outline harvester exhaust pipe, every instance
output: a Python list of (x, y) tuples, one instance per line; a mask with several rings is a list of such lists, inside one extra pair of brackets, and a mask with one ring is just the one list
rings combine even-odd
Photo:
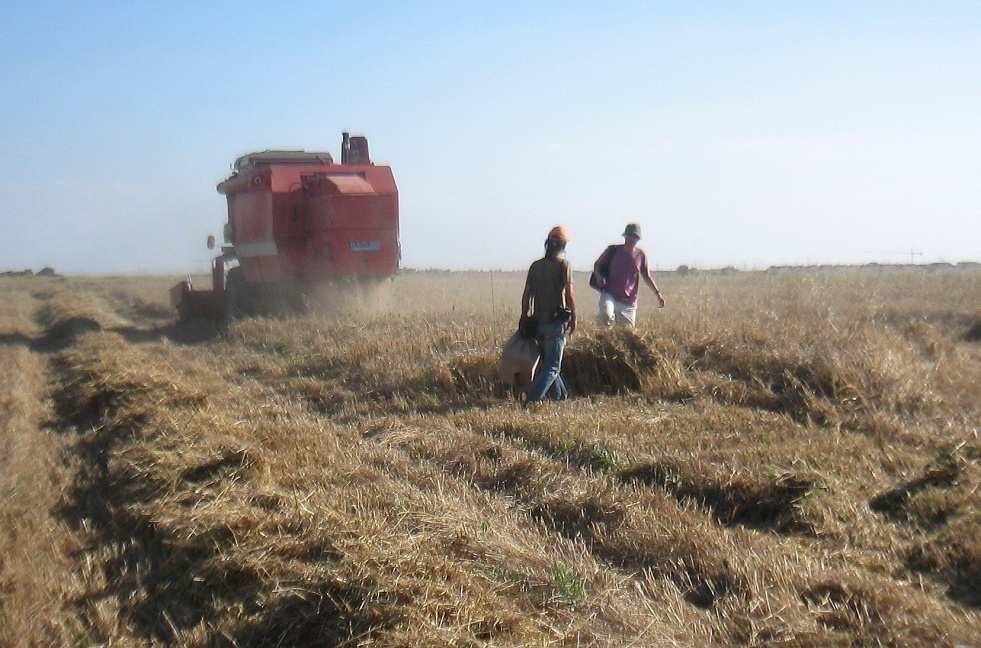
[(341, 159), (341, 164), (363, 165), (367, 165), (371, 164), (368, 145), (367, 138), (363, 136), (353, 136), (352, 138), (348, 132), (342, 132)]

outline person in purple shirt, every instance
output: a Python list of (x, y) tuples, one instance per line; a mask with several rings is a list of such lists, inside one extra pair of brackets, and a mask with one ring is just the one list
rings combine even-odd
[(636, 245), (641, 237), (641, 226), (636, 223), (628, 223), (623, 233), (624, 245), (609, 245), (594, 265), (594, 273), (600, 292), (598, 321), (601, 326), (610, 327), (616, 323), (632, 327), (636, 324), (636, 318), (639, 288), (641, 277), (657, 295), (659, 309), (665, 307), (665, 301), (655, 282), (653, 274), (650, 270), (645, 252)]

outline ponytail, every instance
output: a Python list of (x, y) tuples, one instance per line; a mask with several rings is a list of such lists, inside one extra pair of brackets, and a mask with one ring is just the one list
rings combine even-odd
[(554, 256), (565, 250), (566, 246), (566, 242), (549, 237), (545, 242), (545, 250), (546, 256)]

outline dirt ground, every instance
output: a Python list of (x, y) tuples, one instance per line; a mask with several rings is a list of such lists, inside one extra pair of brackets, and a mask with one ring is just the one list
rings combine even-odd
[(522, 276), (515, 273), (407, 273), (371, 291), (325, 291), (309, 314), (283, 319), (247, 319), (223, 328), (200, 322), (177, 326), (166, 303), (168, 278), (0, 278), (0, 546), (0, 646), (99, 645), (254, 646), (981, 646), (981, 335), (981, 273), (975, 270), (855, 270), (837, 272), (694, 274), (660, 279), (669, 307), (658, 312), (644, 293), (637, 330), (600, 331), (590, 322), (597, 296), (578, 278), (582, 329), (570, 342), (564, 372), (573, 398), (565, 403), (523, 408), (495, 380), (496, 355), (516, 323)]

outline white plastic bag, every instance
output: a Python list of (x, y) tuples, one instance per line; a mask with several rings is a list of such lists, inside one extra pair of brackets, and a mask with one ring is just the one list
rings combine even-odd
[(499, 369), (499, 374), (502, 381), (514, 389), (525, 389), (530, 385), (535, 368), (539, 360), (540, 350), (537, 340), (523, 338), (516, 332), (503, 346)]

